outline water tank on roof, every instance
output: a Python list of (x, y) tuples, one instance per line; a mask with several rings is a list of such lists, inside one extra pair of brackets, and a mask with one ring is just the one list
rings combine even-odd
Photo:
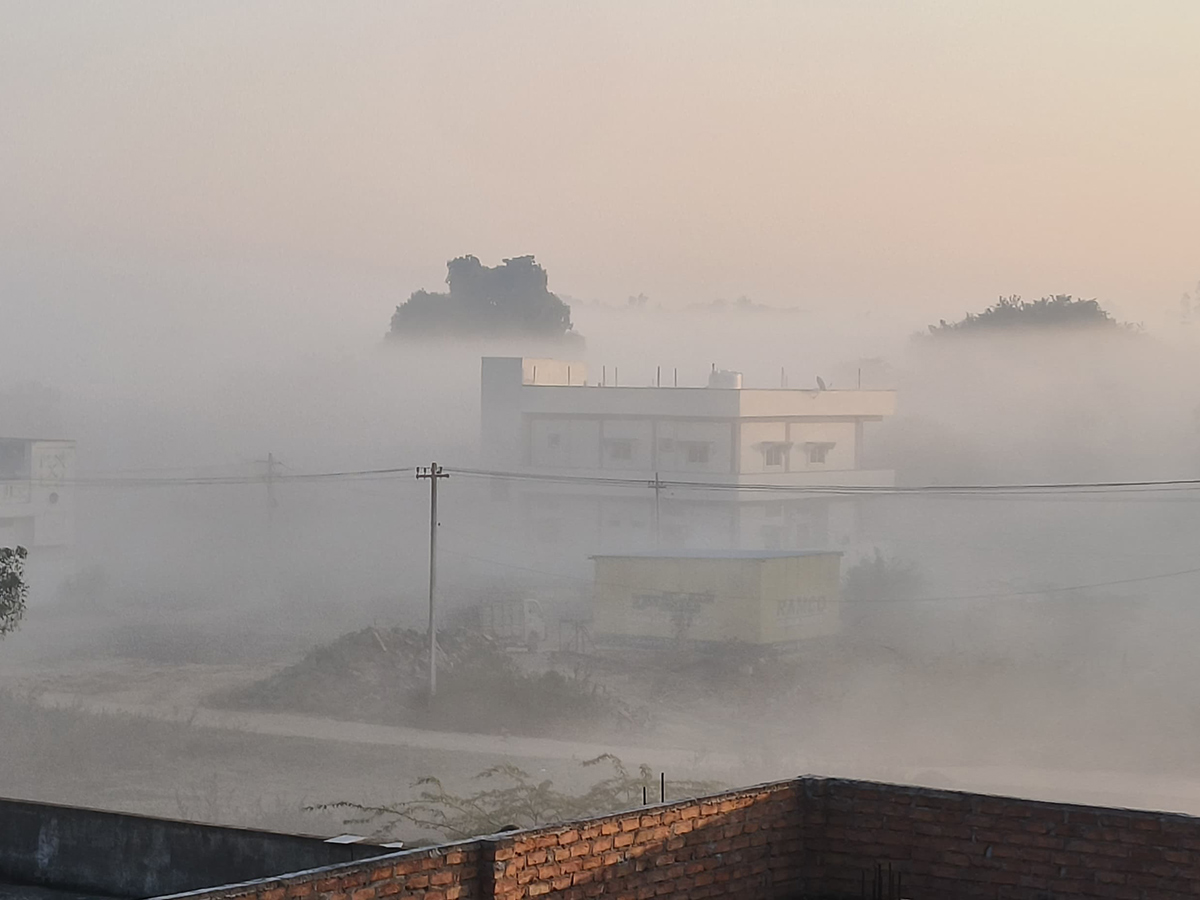
[(712, 388), (735, 389), (742, 389), (742, 373), (737, 371), (729, 370), (719, 370), (714, 368), (711, 372), (708, 383), (708, 387)]

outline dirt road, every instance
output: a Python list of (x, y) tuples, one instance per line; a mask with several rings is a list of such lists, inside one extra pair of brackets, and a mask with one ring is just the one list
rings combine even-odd
[(224, 729), (257, 734), (456, 752), (496, 754), (512, 757), (582, 761), (607, 753), (657, 767), (692, 770), (701, 766), (707, 769), (736, 769), (745, 761), (731, 754), (705, 753), (691, 750), (585, 742), (522, 736), (429, 731), (408, 727), (343, 721), (297, 714), (251, 711), (226, 711), (199, 706), (183, 707), (115, 699), (101, 695), (47, 691), (31, 695), (39, 704), (52, 708), (70, 708), (92, 713), (117, 713), (185, 723), (199, 727)]
[[(243, 733), (463, 754), (580, 762), (606, 753), (690, 777), (708, 777), (738, 783), (750, 760), (727, 753), (709, 753), (688, 749), (606, 744), (509, 735), (502, 736), (428, 731), (413, 728), (341, 721), (294, 714), (217, 710), (200, 707), (171, 707), (94, 695), (49, 691), (35, 695), (38, 703), (47, 707), (70, 708), (93, 713), (119, 713)], [(996, 766), (958, 766), (920, 767), (920, 761), (897, 760), (885, 769), (859, 765), (847, 760), (796, 757), (777, 760), (780, 770), (773, 778), (809, 772), (833, 776), (894, 780), (946, 788), (1100, 805), (1138, 807), (1200, 815), (1200, 781), (1127, 772), (1062, 770)]]

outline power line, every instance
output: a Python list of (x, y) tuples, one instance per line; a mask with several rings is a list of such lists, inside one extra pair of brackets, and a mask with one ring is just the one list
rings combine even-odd
[[(905, 486), (829, 484), (803, 485), (771, 483), (678, 479), (665, 479), (660, 476), (642, 477), (588, 475), (528, 470), (496, 470), (446, 466), (445, 471), (462, 477), (583, 486), (687, 491), (702, 491), (821, 496), (953, 496), (1020, 498), (1026, 497), (1101, 494), (1125, 496), (1148, 493), (1189, 493), (1200, 490), (1200, 478), (1148, 479), (1118, 481), (1003, 483)], [(100, 473), (53, 481), (54, 485), (88, 487), (139, 487), (214, 486), (263, 484), (263, 474), (127, 476), (117, 472)], [(414, 473), (416, 466), (277, 473), (272, 479), (275, 483), (386, 479)], [(50, 484), (38, 479), (17, 479), (23, 483)]]
[(1015, 483), (903, 486), (837, 485), (794, 485), (771, 483), (689, 480), (669, 480), (655, 477), (637, 478), (520, 471), (492, 470), (448, 467), (447, 471), (466, 477), (477, 477), (564, 484), (679, 489), (748, 492), (866, 495), (946, 495), (965, 494), (994, 495), (1010, 493), (1023, 496), (1044, 493), (1093, 493), (1114, 492), (1135, 493), (1149, 491), (1187, 491), (1200, 490), (1200, 479), (1181, 479), (1040, 483)]
[[(125, 477), (102, 475), (83, 476), (52, 481), (43, 479), (19, 479), (15, 481), (37, 485), (48, 485), (90, 487), (158, 487), (193, 486), (262, 485), (268, 476), (262, 474), (243, 474), (245, 475), (158, 477)], [(271, 479), (274, 483), (381, 479), (414, 473), (415, 466), (376, 469), (346, 470), (286, 474), (277, 472)]]

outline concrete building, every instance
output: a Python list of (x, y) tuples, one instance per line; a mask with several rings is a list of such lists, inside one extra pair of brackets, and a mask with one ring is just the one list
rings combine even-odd
[(0, 547), (24, 546), (29, 552), (26, 570), (32, 598), (51, 595), (71, 573), (75, 525), (74, 512), (75, 445), (73, 441), (18, 438), (0, 438)]
[[(705, 387), (647, 386), (620, 386), (605, 372), (597, 385), (583, 363), (546, 359), (488, 357), (482, 360), (481, 411), (481, 455), (492, 469), (561, 478), (559, 484), (523, 482), (518, 490), (523, 524), (540, 541), (559, 544), (573, 539), (593, 551), (651, 547), (780, 549), (847, 546), (856, 534), (856, 505), (853, 499), (814, 499), (798, 489), (820, 486), (890, 486), (895, 473), (863, 468), (865, 426), (894, 413), (895, 393), (878, 390), (759, 389), (743, 387), (738, 373), (714, 371)], [(794, 490), (767, 492), (763, 486)]]
[(592, 605), (594, 634), (610, 638), (723, 642), (736, 640), (747, 644), (780, 646), (835, 633), (839, 627), (840, 553), (824, 551), (695, 551), (670, 553), (645, 553), (595, 557), (595, 588)]
[(73, 542), (73, 485), (75, 462), (75, 445), (73, 441), (8, 438), (0, 438), (0, 546), (10, 547), (20, 545), (32, 551), (48, 548), (66, 548)]

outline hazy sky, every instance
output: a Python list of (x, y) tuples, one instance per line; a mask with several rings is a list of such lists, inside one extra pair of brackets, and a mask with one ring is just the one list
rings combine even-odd
[[(0, 303), (56, 300), (97, 317), (153, 306), (161, 323), (203, 315), (179, 282), (207, 285), (202, 306), (257, 306), (246, 315), (281, 315), (297, 302), (273, 287), (255, 294), (254, 281), (319, 283), (329, 309), (381, 331), (392, 305), (416, 287), (438, 287), (447, 257), (472, 252), (486, 261), (533, 252), (550, 270), (552, 288), (578, 297), (618, 300), (640, 291), (670, 304), (747, 294), (766, 303), (907, 305), (919, 325), (937, 311), (949, 316), (1005, 293), (1070, 292), (1100, 298), (1131, 319), (1173, 302), (1200, 277), (1200, 4), (1193, 2), (852, 2), (340, 3), (50, 3), (0, 2)], [(330, 316), (307, 298), (289, 317)], [(88, 287), (95, 272), (113, 272), (115, 289)], [(84, 273), (47, 287), (58, 272)], [(238, 285), (228, 300), (214, 285)]]

